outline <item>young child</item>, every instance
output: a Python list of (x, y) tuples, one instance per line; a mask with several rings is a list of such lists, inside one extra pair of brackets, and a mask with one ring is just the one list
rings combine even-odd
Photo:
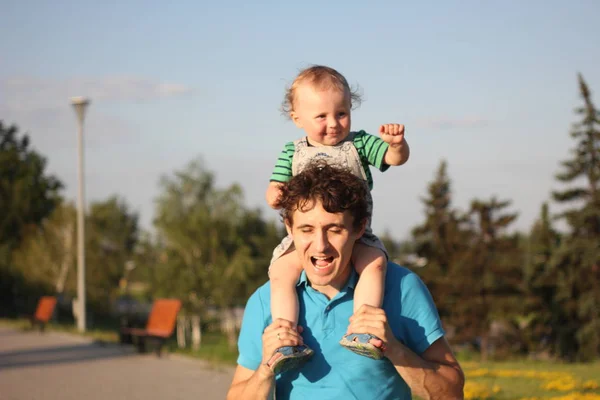
[[(404, 137), (404, 125), (386, 124), (379, 127), (380, 139), (363, 131), (351, 132), (351, 110), (360, 103), (360, 96), (351, 90), (346, 79), (334, 69), (324, 66), (313, 66), (300, 72), (287, 91), (283, 104), (283, 110), (298, 127), (304, 130), (306, 137), (286, 144), (278, 159), (266, 193), (267, 202), (273, 208), (277, 209), (281, 185), (300, 172), (308, 163), (321, 159), (329, 163), (348, 168), (372, 189), (373, 183), (369, 164), (384, 172), (391, 165), (403, 165), (409, 158), (409, 147)], [(371, 232), (369, 220), (364, 234), (354, 247), (352, 262), (359, 276), (354, 295), (354, 312), (364, 304), (381, 307), (383, 301), (387, 254), (381, 241)], [(298, 303), (296, 287), (302, 268), (289, 234), (274, 251), (270, 269), (272, 319), (282, 318), (298, 324)], [(279, 348), (268, 364), (277, 373), (296, 367), (312, 355), (312, 350), (304, 345), (293, 348), (288, 346)], [(369, 335), (352, 335), (344, 336), (340, 343), (354, 352), (378, 359), (382, 357), (382, 349), (369, 343), (369, 339), (379, 339)], [(372, 209), (372, 198), (368, 204)], [(327, 263), (321, 259), (318, 263)]]

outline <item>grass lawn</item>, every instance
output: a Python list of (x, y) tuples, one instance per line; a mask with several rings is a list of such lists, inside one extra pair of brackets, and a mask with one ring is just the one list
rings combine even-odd
[(600, 360), (589, 364), (568, 364), (552, 362), (537, 362), (531, 361), (513, 362), (490, 362), (485, 364), (469, 361), (461, 362), (467, 378), (465, 393), (465, 399), (491, 399), (495, 400), (522, 399), (600, 400)]
[(235, 366), (238, 354), (237, 347), (232, 349), (228, 347), (227, 339), (224, 335), (213, 333), (203, 333), (202, 338), (201, 347), (197, 350), (192, 350), (191, 348), (179, 349), (175, 340), (171, 340), (168, 345), (170, 351), (190, 356), (208, 361), (214, 365), (222, 365)]

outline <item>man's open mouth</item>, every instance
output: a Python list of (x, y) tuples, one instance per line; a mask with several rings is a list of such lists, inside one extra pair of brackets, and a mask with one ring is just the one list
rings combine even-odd
[(312, 258), (311, 256), (311, 261), (314, 267), (318, 269), (323, 269), (329, 267), (331, 263), (332, 263), (334, 258), (332, 256), (324, 257), (313, 256)]

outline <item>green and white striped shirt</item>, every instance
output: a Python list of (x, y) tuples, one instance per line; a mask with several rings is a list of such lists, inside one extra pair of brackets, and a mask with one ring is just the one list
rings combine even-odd
[[(384, 157), (389, 145), (378, 137), (367, 133), (362, 130), (354, 134), (353, 143), (357, 150), (364, 170), (367, 177), (367, 182), (370, 190), (373, 190), (373, 178), (369, 166), (371, 165), (383, 172), (390, 167), (384, 163)], [(294, 142), (287, 142), (277, 160), (275, 167), (271, 176), (270, 181), (285, 183), (291, 179), (292, 175), (292, 162), (295, 151), (295, 147)]]

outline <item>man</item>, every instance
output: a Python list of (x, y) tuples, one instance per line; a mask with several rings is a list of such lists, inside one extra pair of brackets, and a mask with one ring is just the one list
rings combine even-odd
[[(247, 302), (240, 336), (238, 364), (227, 399), (267, 399), (274, 391), (279, 399), (411, 399), (411, 393), (426, 399), (463, 399), (464, 375), (445, 338), (436, 308), (427, 289), (415, 274), (393, 263), (388, 264), (383, 308), (364, 306), (353, 314), (352, 296), (358, 277), (350, 262), (354, 243), (362, 234), (368, 217), (365, 184), (348, 171), (318, 163), (297, 175), (283, 187), (280, 203), (286, 228), (292, 237), (304, 270), (297, 287), (300, 305), (300, 317), (298, 329), (286, 320), (270, 320), (269, 282), (258, 289)], [(316, 352), (302, 367), (276, 375), (270, 367), (276, 349), (283, 346), (299, 346), (305, 343)], [(384, 349), (384, 359), (376, 360), (350, 352), (337, 342), (344, 333), (367, 333), (382, 340), (371, 339), (372, 344)]]

